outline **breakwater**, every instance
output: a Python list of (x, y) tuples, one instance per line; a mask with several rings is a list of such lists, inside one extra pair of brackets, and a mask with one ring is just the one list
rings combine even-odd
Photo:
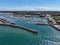
[(9, 24), (0, 24), (0, 25), (5, 26), (10, 26), (11, 27), (23, 29), (32, 33), (37, 34), (38, 34), (38, 32), (34, 30), (30, 29), (20, 26)]

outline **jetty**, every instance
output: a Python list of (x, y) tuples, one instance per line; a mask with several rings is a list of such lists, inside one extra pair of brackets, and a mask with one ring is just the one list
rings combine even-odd
[(23, 29), (30, 32), (34, 34), (38, 34), (38, 32), (34, 30), (30, 29), (20, 26), (8, 24), (0, 24), (0, 25), (5, 26), (10, 26), (11, 27)]
[(14, 23), (11, 23), (4, 19), (1, 19), (0, 17), (0, 23), (1, 21), (0, 25), (5, 26), (10, 26), (11, 27), (23, 29), (32, 33), (37, 34), (38, 34), (38, 32), (32, 29), (27, 28), (22, 26), (19, 26)]

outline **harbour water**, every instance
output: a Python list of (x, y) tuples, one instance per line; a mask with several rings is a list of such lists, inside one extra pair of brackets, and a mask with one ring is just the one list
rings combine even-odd
[(0, 45), (60, 45), (60, 32), (55, 29), (52, 27), (48, 25), (37, 25), (30, 23), (32, 24), (28, 23), (25, 22), (19, 20), (21, 19), (17, 20), (15, 17), (11, 16), (11, 17), (4, 15), (0, 15), (0, 18), (6, 19), (7, 21), (15, 23), (16, 25), (26, 27), (30, 29), (38, 31), (38, 34), (36, 35), (27, 31), (26, 31), (22, 29), (16, 28), (8, 26), (1, 26), (0, 24)]

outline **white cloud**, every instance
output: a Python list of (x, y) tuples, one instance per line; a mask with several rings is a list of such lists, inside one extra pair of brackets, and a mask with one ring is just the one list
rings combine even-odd
[(36, 6), (32, 7), (24, 6), (26, 7), (0, 7), (0, 11), (6, 11), (4, 10), (15, 11), (59, 11), (60, 9), (59, 8), (55, 8), (47, 7)]

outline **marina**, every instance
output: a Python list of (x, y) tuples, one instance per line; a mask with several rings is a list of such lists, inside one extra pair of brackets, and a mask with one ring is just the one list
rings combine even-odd
[[(26, 45), (60, 45), (60, 31), (59, 31), (48, 24), (48, 20), (46, 19), (46, 17), (44, 18), (43, 17), (39, 17), (37, 18), (37, 17), (24, 17), (24, 16), (23, 17), (19, 17), (19, 15), (6, 15), (6, 14), (0, 14), (0, 20), (2, 19), (7, 22), (7, 23), (0, 24), (0, 34), (2, 35), (0, 36), (0, 45), (4, 44), (3, 45), (12, 45), (13, 44), (13, 45), (20, 45), (21, 44), (21, 45), (25, 45), (26, 44)], [(14, 23), (14, 25), (11, 25), (11, 23)], [(35, 22), (37, 22), (36, 24)], [(32, 20), (32, 22), (31, 21)], [(30, 22), (29, 21), (30, 21)], [(34, 21), (35, 21), (35, 22)], [(28, 22), (29, 22), (29, 23)], [(33, 23), (32, 23), (33, 22)], [(39, 22), (40, 22), (40, 23)], [(38, 25), (37, 25), (38, 24)], [(35, 35), (36, 34), (36, 35)], [(3, 37), (3, 38), (2, 38)]]
[(60, 0), (0, 0), (0, 45), (60, 45)]

